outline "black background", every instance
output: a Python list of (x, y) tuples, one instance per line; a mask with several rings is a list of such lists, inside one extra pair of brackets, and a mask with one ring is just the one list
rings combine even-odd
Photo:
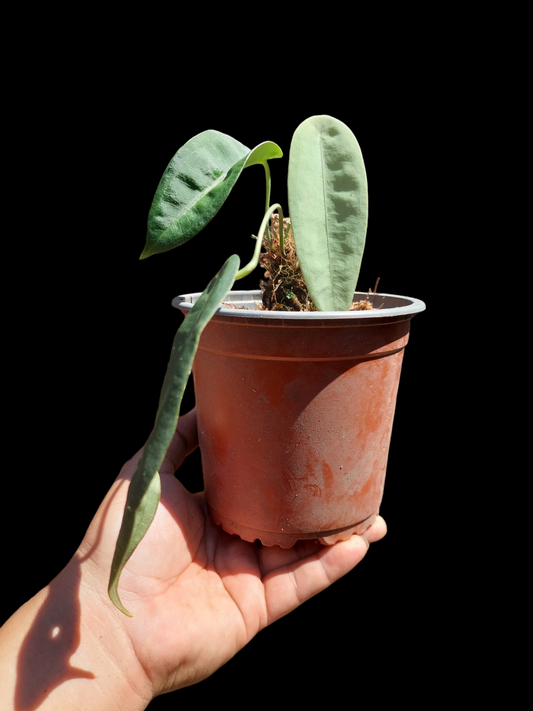
[[(259, 69), (268, 75), (268, 66), (225, 72), (215, 63), (170, 82), (140, 68), (133, 70), (118, 57), (111, 67), (96, 72), (90, 63), (79, 67), (70, 81), (61, 62), (42, 71), (37, 62), (18, 88), (11, 139), (18, 151), (6, 202), (4, 319), (5, 351), (5, 468), (2, 529), (6, 570), (2, 620), (58, 573), (74, 552), (102, 498), (126, 460), (144, 443), (151, 429), (172, 340), (181, 318), (170, 302), (176, 294), (201, 290), (229, 254), (236, 252), (247, 259), (262, 216), (264, 180), (261, 167), (247, 169), (218, 216), (201, 235), (178, 250), (140, 262), (149, 206), (162, 173), (175, 151), (192, 136), (210, 127), (229, 134), (251, 148), (268, 139), (279, 144), (286, 156), (272, 163), (272, 200), (286, 205), (287, 158), (293, 130), (308, 116), (327, 112), (348, 124), (359, 140), (367, 167), (370, 203), (369, 229), (359, 289), (371, 289), (379, 276), (381, 291), (417, 297), (426, 302), (427, 311), (414, 317), (401, 380), (382, 511), (390, 529), (386, 538), (372, 547), (364, 562), (333, 587), (261, 633), (245, 649), (204, 683), (154, 701), (150, 708), (172, 708), (181, 701), (217, 700), (253, 682), (260, 698), (308, 701), (333, 690), (335, 697), (374, 700), (390, 685), (401, 698), (424, 700), (419, 678), (440, 680), (443, 595), (454, 595), (455, 583), (441, 573), (452, 554), (443, 540), (439, 510), (443, 495), (434, 473), (443, 463), (436, 401), (441, 384), (440, 366), (429, 358), (439, 337), (434, 327), (441, 238), (445, 226), (438, 173), (448, 150), (441, 140), (450, 117), (441, 97), (446, 74), (423, 74), (415, 60), (397, 67), (392, 56), (386, 66), (369, 58), (374, 78), (361, 88), (354, 71), (337, 72), (331, 82), (319, 81), (301, 66), (274, 82), (257, 82)], [(195, 454), (183, 469), (182, 479), (192, 488), (201, 488), (200, 458)], [(254, 287), (257, 274), (239, 285)], [(189, 389), (184, 407), (194, 403)]]

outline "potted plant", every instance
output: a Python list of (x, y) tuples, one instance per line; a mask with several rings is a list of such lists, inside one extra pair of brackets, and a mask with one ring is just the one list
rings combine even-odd
[[(366, 171), (357, 138), (345, 124), (329, 116), (313, 116), (298, 126), (291, 142), (288, 173), (289, 219), (278, 204), (271, 205), (269, 160), (282, 157), (280, 147), (268, 141), (251, 150), (226, 134), (207, 130), (188, 141), (171, 160), (156, 191), (148, 219), (147, 241), (141, 259), (175, 248), (199, 233), (218, 211), (245, 168), (262, 164), (266, 179), (265, 209), (251, 261), (241, 268), (239, 256), (232, 254), (202, 292), (179, 296), (173, 302), (186, 316), (175, 337), (154, 426), (130, 486), (110, 576), (109, 595), (126, 615), (117, 591), (122, 569), (151, 524), (159, 502), (160, 483), (158, 471), (173, 436), (186, 383), (193, 372), (206, 497), (213, 519), (228, 531), (247, 540), (288, 547), (300, 538), (317, 538), (326, 545), (364, 531), (373, 522), (381, 502), (400, 371), (412, 316), (426, 307), (417, 299), (395, 295), (355, 292), (366, 236), (368, 208)], [(266, 270), (260, 291), (231, 291), (234, 283), (260, 265)]]

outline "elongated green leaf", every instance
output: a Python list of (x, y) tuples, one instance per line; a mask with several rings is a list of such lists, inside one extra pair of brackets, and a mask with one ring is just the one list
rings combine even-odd
[(366, 172), (359, 144), (350, 129), (343, 123), (329, 116), (314, 116), (303, 122), (295, 132), (290, 146), (288, 181), (289, 210), (297, 254), (311, 298), (319, 310), (347, 310), (352, 300), (359, 273), (366, 235), (368, 208)]
[(155, 515), (160, 497), (160, 478), (158, 473), (176, 429), (181, 401), (191, 370), (201, 333), (232, 286), (240, 264), (239, 256), (233, 255), (225, 263), (221, 269), (211, 281), (179, 328), (174, 340), (172, 351), (162, 389), (154, 427), (147, 441), (139, 464), (130, 484), (122, 523), (112, 564), (109, 585), (109, 597), (124, 614), (132, 616), (121, 604), (118, 593), (118, 584), (123, 568), (148, 529)]
[(203, 229), (218, 211), (228, 196), (244, 168), (283, 155), (277, 145), (269, 142), (262, 143), (253, 151), (229, 136), (218, 131), (208, 130), (194, 137), (178, 150), (166, 169), (156, 191), (148, 219), (146, 244), (140, 259), (158, 253), (165, 252), (186, 242)]

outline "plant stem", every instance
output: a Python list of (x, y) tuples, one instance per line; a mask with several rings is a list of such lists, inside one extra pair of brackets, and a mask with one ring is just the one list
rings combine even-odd
[(269, 166), (267, 160), (263, 164), (265, 171), (266, 189), (266, 193), (265, 212), (267, 212), (269, 207), (270, 202), (271, 186), (271, 175)]
[(235, 279), (240, 279), (250, 274), (256, 267), (258, 263), (262, 244), (263, 233), (264, 233), (271, 215), (277, 210), (280, 215), (280, 219), (282, 222), (282, 209), (279, 204), (275, 204), (268, 208), (263, 218), (258, 234), (253, 256), (249, 263), (237, 272)]
[[(266, 160), (263, 164), (265, 172), (266, 190), (265, 208), (265, 213), (268, 211), (270, 203), (271, 189), (271, 174), (268, 162)], [(270, 226), (268, 224), (266, 228), (267, 232), (267, 236), (270, 247), (272, 246), (272, 242), (270, 230)], [(261, 234), (258, 239), (261, 241), (263, 236)]]

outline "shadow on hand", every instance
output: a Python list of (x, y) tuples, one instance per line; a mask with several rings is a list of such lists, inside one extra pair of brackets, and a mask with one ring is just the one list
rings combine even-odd
[[(33, 711), (39, 707), (54, 689), (66, 681), (77, 678), (94, 679), (95, 675), (90, 671), (77, 668), (70, 664), (70, 659), (80, 644), (80, 610), (79, 591), (81, 576), (81, 564), (91, 554), (91, 550), (84, 557), (76, 555), (65, 570), (60, 573), (48, 586), (48, 594), (25, 638), (19, 654), (17, 669), (17, 679), (14, 704), (15, 711)], [(106, 507), (107, 512), (114, 497), (111, 497)], [(99, 531), (96, 543), (100, 540), (101, 531)]]
[(81, 559), (77, 558), (72, 563), (72, 576), (69, 581), (69, 597), (65, 599), (65, 586), (61, 573), (48, 587), (48, 595), (25, 639), (19, 655), (17, 681), (15, 696), (15, 711), (32, 711), (38, 708), (52, 691), (66, 680), (77, 678), (95, 678), (91, 672), (71, 666), (69, 660), (79, 646), (80, 640), (80, 615), (79, 592)]

